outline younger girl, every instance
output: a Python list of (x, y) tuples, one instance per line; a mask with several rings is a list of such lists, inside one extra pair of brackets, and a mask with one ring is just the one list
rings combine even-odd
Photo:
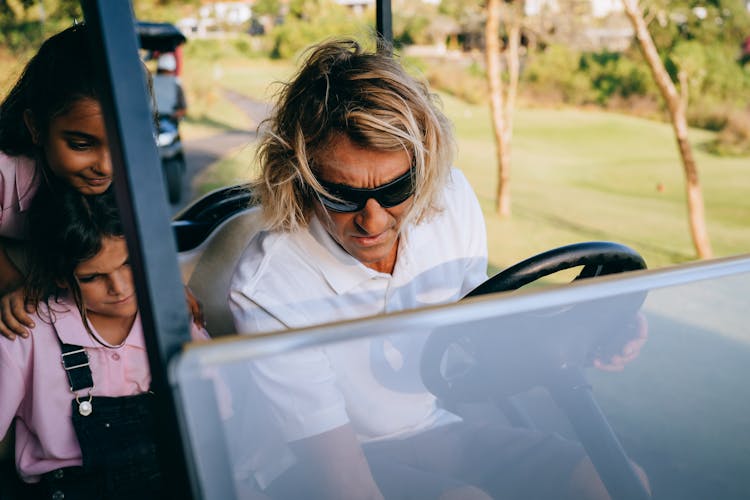
[[(27, 294), (39, 303), (38, 311), (32, 315), (36, 326), (29, 339), (19, 342), (0, 337), (0, 436), (4, 436), (15, 418), (17, 468), (26, 486), (21, 498), (158, 498), (161, 491), (160, 475), (155, 453), (151, 407), (156, 396), (149, 391), (151, 380), (125, 241), (111, 190), (100, 196), (84, 196), (68, 187), (47, 192), (33, 206), (31, 216), (31, 241), (33, 250)], [(205, 332), (193, 326), (193, 338), (205, 338)]]
[[(37, 53), (29, 62), (15, 85), (0, 106), (0, 296), (12, 291), (23, 284), (23, 252), (7, 250), (28, 236), (28, 211), (40, 185), (53, 178), (59, 178), (82, 194), (91, 195), (103, 193), (112, 182), (112, 167), (106, 133), (97, 89), (101, 87), (89, 52), (86, 25), (79, 24), (56, 34), (44, 42)], [(0, 321), (0, 333), (9, 337), (25, 331), (13, 318), (4, 313), (3, 319), (7, 326)], [(16, 292), (14, 305), (18, 306), (20, 293)]]

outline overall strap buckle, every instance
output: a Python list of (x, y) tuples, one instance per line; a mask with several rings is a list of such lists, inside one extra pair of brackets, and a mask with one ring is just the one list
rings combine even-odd
[[(62, 355), (62, 364), (67, 376), (71, 390), (75, 395), (79, 413), (83, 416), (88, 416), (93, 412), (91, 390), (94, 386), (92, 375), (89, 363), (89, 357), (87, 352), (84, 347), (69, 344), (61, 343)], [(88, 400), (81, 401), (77, 392), (83, 389), (88, 389)]]

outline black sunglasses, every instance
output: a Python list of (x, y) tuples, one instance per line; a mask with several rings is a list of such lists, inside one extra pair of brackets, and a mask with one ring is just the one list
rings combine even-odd
[(329, 194), (335, 196), (338, 200), (322, 195), (319, 198), (323, 206), (329, 210), (337, 212), (348, 213), (360, 211), (364, 208), (368, 200), (374, 198), (383, 208), (389, 208), (401, 204), (415, 193), (415, 167), (412, 166), (407, 172), (392, 181), (374, 188), (357, 188), (342, 184), (328, 182), (318, 179), (319, 182)]

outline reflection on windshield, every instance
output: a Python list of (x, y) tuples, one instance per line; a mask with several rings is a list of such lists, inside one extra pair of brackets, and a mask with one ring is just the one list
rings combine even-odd
[[(704, 302), (747, 295), (750, 283), (744, 275), (572, 304), (561, 301), (544, 309), (486, 314), (486, 309), (495, 299), (260, 339), (244, 339), (192, 349), (175, 370), (191, 441), (202, 444), (194, 457), (201, 487), (207, 498), (305, 498), (362, 497), (368, 489), (387, 498), (524, 498), (562, 498), (566, 490), (575, 498), (608, 498), (604, 483), (632, 499), (644, 494), (638, 487), (646, 483), (656, 498), (746, 498), (750, 490), (747, 416), (750, 402), (743, 384), (750, 372), (750, 345), (726, 330), (749, 319), (744, 308), (725, 309), (720, 317), (708, 315)], [(617, 353), (629, 337), (642, 335), (645, 327), (648, 338), (637, 357), (620, 372), (597, 371), (591, 363)], [(331, 379), (305, 379), (305, 369), (323, 354), (330, 360)], [(347, 395), (347, 405), (324, 391), (309, 399), (309, 385), (324, 387), (333, 382), (342, 393), (366, 386), (368, 390)], [(357, 339), (302, 344), (299, 339), (344, 330)], [(352, 353), (366, 354), (367, 366), (351, 366)], [(334, 484), (320, 479), (344, 471), (352, 473)], [(345, 367), (350, 379), (335, 377)]]

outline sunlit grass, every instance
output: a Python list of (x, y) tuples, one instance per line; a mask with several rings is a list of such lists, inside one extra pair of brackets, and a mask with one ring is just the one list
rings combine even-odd
[[(520, 109), (516, 114), (511, 181), (513, 212), (511, 219), (502, 220), (494, 212), (496, 182), (495, 149), (490, 130), (488, 110), (483, 106), (471, 106), (443, 95), (446, 112), (455, 124), (459, 142), (457, 165), (465, 172), (476, 191), (486, 216), (491, 263), (501, 268), (541, 251), (572, 242), (588, 240), (611, 240), (630, 245), (644, 255), (651, 268), (695, 259), (689, 235), (682, 170), (671, 129), (668, 124), (610, 113), (569, 109)], [(702, 179), (710, 235), (716, 255), (729, 255), (750, 251), (750, 200), (746, 195), (750, 187), (750, 160), (716, 157), (703, 152), (700, 145), (712, 137), (710, 133), (693, 129), (691, 134)]]
[(249, 144), (229, 152), (223, 159), (212, 164), (205, 169), (193, 179), (193, 184), (196, 195), (200, 196), (221, 187), (245, 183), (257, 175), (253, 162), (253, 157), (255, 150), (255, 144)]

